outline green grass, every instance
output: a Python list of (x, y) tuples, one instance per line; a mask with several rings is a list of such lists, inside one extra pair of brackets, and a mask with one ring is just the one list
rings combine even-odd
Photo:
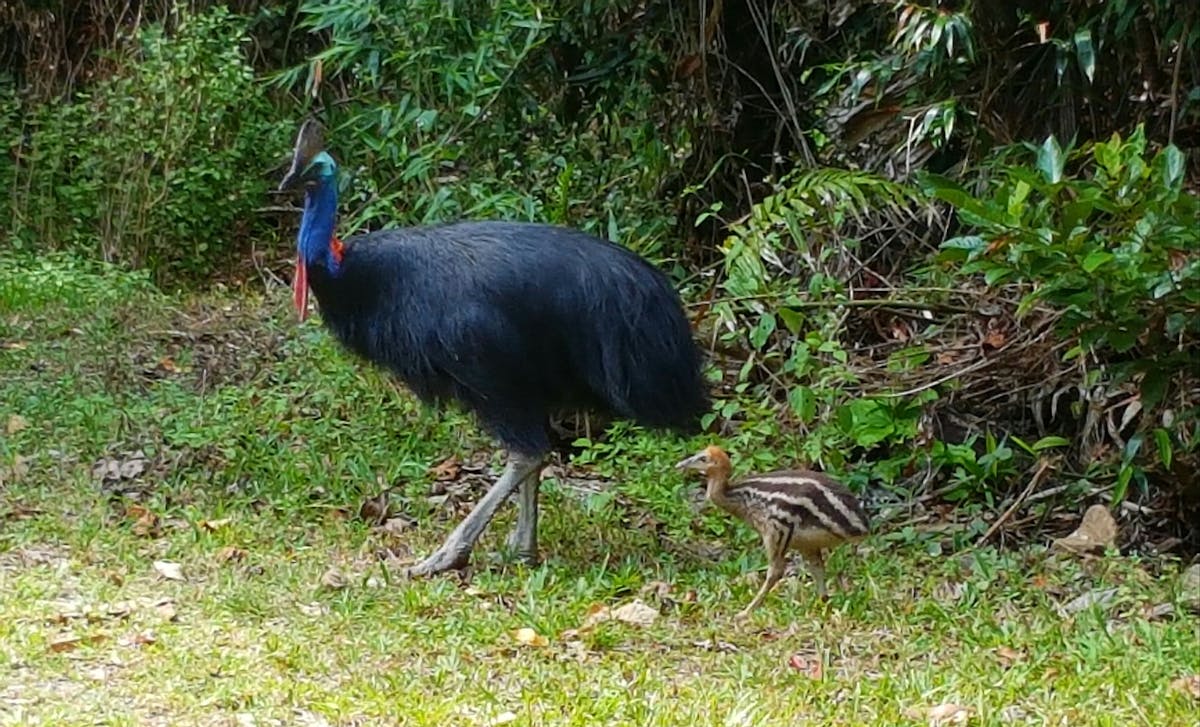
[[(1051, 555), (1043, 548), (934, 555), (939, 535), (901, 538), (886, 532), (833, 556), (832, 570), (843, 582), (827, 604), (813, 600), (806, 576), (787, 579), (747, 624), (732, 617), (753, 595), (764, 561), (752, 534), (710, 511), (695, 512), (696, 488), (669, 467), (698, 444), (627, 432), (594, 465), (565, 465), (545, 487), (541, 540), (546, 563), (534, 569), (491, 560), (513, 516), (507, 509), (482, 542), (469, 583), (452, 577), (410, 583), (397, 578), (401, 566), (435, 547), (501, 462), (468, 419), (457, 412), (426, 412), (376, 374), (343, 357), (316, 323), (294, 325), (282, 290), (268, 300), (245, 293), (168, 299), (128, 276), (58, 260), (35, 266), (13, 260), (0, 270), (0, 724), (350, 724), (483, 725), (492, 723), (606, 725), (928, 724), (928, 709), (951, 702), (971, 709), (970, 724), (1193, 725), (1198, 703), (1170, 683), (1200, 669), (1200, 632), (1177, 590), (1178, 563), (1111, 557), (1083, 562)], [(431, 468), (452, 453), (482, 464), (446, 502), (430, 498)], [(582, 630), (590, 608), (622, 605), (638, 597), (660, 610), (649, 627), (610, 621)], [(416, 524), (391, 533), (358, 517), (361, 504), (387, 486), (393, 507)], [(1115, 587), (1114, 601), (1064, 616), (1060, 606), (1087, 592)], [(104, 461), (127, 466), (130, 479), (104, 482), (92, 469)], [(525, 627), (547, 638), (546, 646), (524, 644), (514, 636)], [(155, 561), (179, 564), (183, 581), (164, 578)], [(1177, 605), (1166, 617), (1149, 612), (1161, 603)], [(344, 587), (329, 587), (331, 569), (342, 575)]]

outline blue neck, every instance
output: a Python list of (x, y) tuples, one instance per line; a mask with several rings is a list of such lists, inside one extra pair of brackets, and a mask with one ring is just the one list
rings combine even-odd
[(315, 186), (306, 191), (304, 209), (296, 248), (309, 266), (321, 264), (333, 273), (338, 265), (332, 256), (330, 247), (336, 221), (337, 198), (336, 180), (332, 177), (318, 179)]

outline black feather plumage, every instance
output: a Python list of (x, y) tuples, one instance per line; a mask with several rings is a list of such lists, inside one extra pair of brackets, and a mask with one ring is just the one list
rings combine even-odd
[(654, 428), (693, 431), (709, 405), (701, 373), (701, 359), (678, 297), (664, 274), (630, 251), (585, 233), (549, 225), (506, 222), (469, 222), (370, 233), (339, 241), (334, 233), (337, 207), (336, 161), (324, 150), (319, 125), (310, 120), (301, 127), (291, 167), (279, 187), (307, 186), (299, 236), (294, 298), (303, 319), (309, 287), (316, 293), (326, 325), (343, 345), (364, 359), (389, 370), (428, 404), (452, 399), (474, 412), (482, 423), (510, 452), (503, 473), (435, 552), (408, 571), (413, 575), (428, 575), (465, 565), (478, 538), (510, 494), (517, 492), (518, 518), (509, 542), (530, 563), (537, 560), (538, 481), (548, 445), (549, 415), (565, 410), (595, 409)]
[(550, 225), (504, 222), (465, 222), (439, 226), (375, 232), (346, 239), (338, 265), (309, 262), (309, 279), (327, 326), (348, 349), (394, 373), (428, 404), (452, 398), (477, 414), (483, 426), (511, 450), (535, 456), (548, 450), (547, 415), (559, 410), (588, 409), (603, 411), (650, 427), (692, 431), (708, 406), (698, 353), (678, 298), (665, 275), (632, 252), (587, 234)]

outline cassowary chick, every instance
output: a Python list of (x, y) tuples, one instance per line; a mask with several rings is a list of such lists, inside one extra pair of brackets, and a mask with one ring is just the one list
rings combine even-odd
[(787, 551), (796, 549), (803, 557), (814, 579), (818, 593), (823, 599), (827, 596), (824, 565), (824, 551), (842, 543), (859, 540), (869, 533), (869, 520), (858, 499), (845, 487), (824, 474), (810, 471), (783, 470), (751, 475), (731, 484), (732, 467), (729, 456), (718, 446), (711, 446), (677, 464), (677, 468), (700, 471), (707, 477), (706, 496), (716, 506), (746, 522), (760, 534), (769, 560), (768, 570), (761, 588), (750, 603), (737, 617), (744, 618), (759, 605), (784, 574)]

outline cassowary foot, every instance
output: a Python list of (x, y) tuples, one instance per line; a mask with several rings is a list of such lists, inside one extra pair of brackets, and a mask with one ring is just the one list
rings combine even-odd
[[(458, 525), (439, 549), (425, 560), (408, 570), (409, 577), (422, 577), (464, 568), (469, 564), (472, 549), (482, 533), (501, 506), (523, 481), (539, 469), (540, 459), (517, 454), (511, 456), (504, 472), (500, 478), (479, 501), (468, 516)], [(532, 523), (536, 528), (536, 519)]]
[(469, 549), (454, 548), (447, 544), (416, 565), (411, 567), (405, 571), (405, 575), (411, 578), (420, 578), (463, 569), (469, 565), (471, 553)]
[(516, 521), (506, 540), (505, 557), (513, 557), (531, 566), (537, 566), (540, 561), (537, 542), (538, 514), (538, 492), (540, 485), (540, 475), (537, 469), (524, 478), (518, 487), (516, 498), (518, 510)]
[(504, 552), (505, 559), (515, 559), (531, 567), (539, 565), (541, 561), (535, 542), (531, 545), (527, 536), (518, 525), (511, 530), (506, 540)]

